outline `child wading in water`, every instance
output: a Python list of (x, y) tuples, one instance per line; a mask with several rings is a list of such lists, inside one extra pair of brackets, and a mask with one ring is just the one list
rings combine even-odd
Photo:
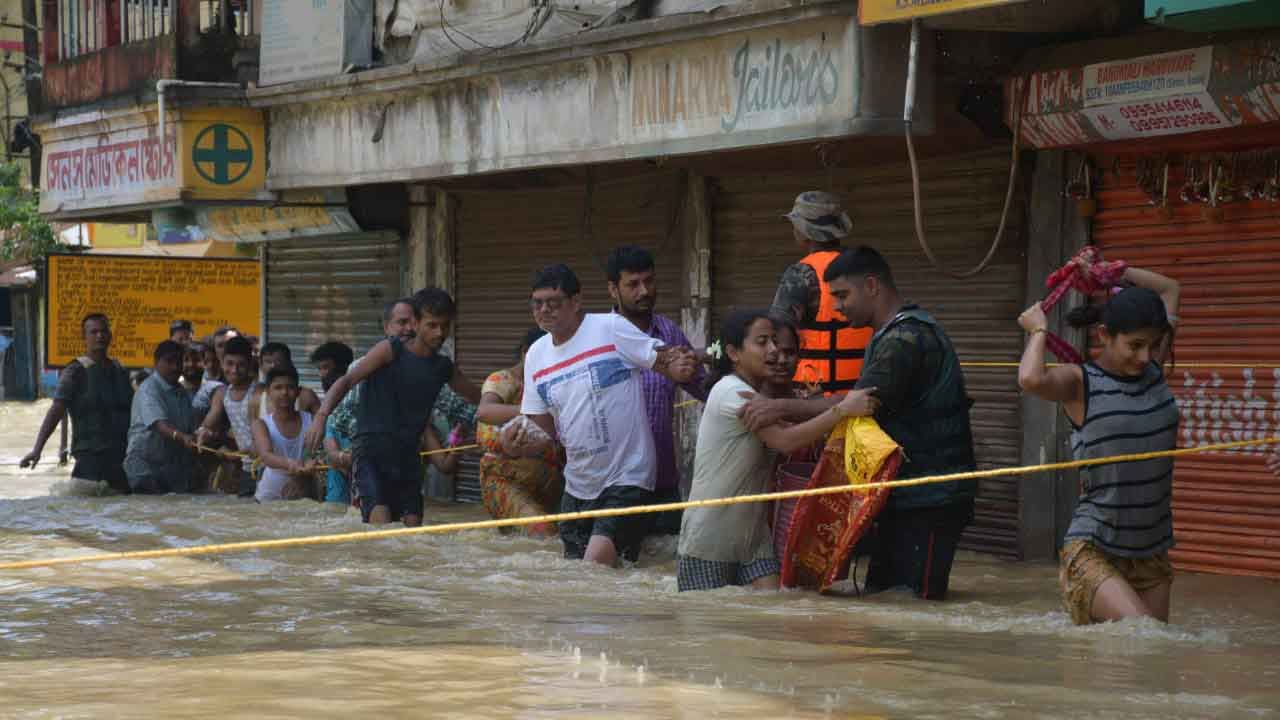
[(266, 469), (256, 487), (255, 499), (260, 502), (307, 497), (311, 495), (311, 486), (317, 463), (304, 461), (305, 434), (312, 422), (312, 414), (295, 409), (300, 390), (298, 372), (290, 365), (280, 365), (269, 371), (265, 383), (269, 414), (255, 421), (252, 429), (255, 452)]
[[(222, 360), (222, 377), (227, 384), (219, 388), (213, 393), (211, 407), (196, 434), (197, 440), (204, 445), (216, 439), (228, 428), (238, 452), (253, 453), (252, 423), (248, 414), (254, 385), (251, 372), (252, 346), (244, 337), (234, 336), (225, 343)], [(251, 493), (253, 485), (252, 460), (247, 458), (242, 461), (224, 463), (219, 477), (215, 479), (214, 487), (222, 492), (247, 495)]]
[[(1109, 298), (1101, 312), (1101, 351), (1095, 362), (1050, 368), (1045, 365), (1047, 319), (1038, 302), (1022, 314), (1018, 322), (1030, 335), (1019, 369), (1019, 384), (1022, 389), (1046, 400), (1060, 402), (1073, 427), (1072, 446), (1075, 460), (1175, 449), (1180, 411), (1161, 371), (1171, 349), (1179, 297), (1179, 283), (1155, 273), (1130, 267), (1123, 278), (1134, 285)], [(1061, 550), (1060, 581), (1065, 606), (1076, 625), (1147, 615), (1168, 622), (1173, 574), (1167, 552), (1174, 544), (1171, 505), (1174, 462), (1170, 457), (1142, 461), (1092, 466), (1080, 469), (1082, 492)], [(1092, 325), (1099, 320), (1096, 306), (1071, 315), (1072, 325)]]
[[(804, 423), (790, 426), (772, 425), (752, 434), (738, 417), (739, 409), (770, 382), (777, 359), (775, 327), (765, 311), (736, 311), (724, 324), (715, 371), (709, 380), (711, 388), (699, 429), (690, 501), (766, 492), (772, 467), (766, 446), (788, 453), (823, 438), (843, 417), (872, 415), (878, 404), (870, 389), (851, 392), (829, 410)], [(749, 585), (762, 589), (777, 589), (779, 570), (767, 521), (769, 506), (765, 502), (739, 505), (688, 509), (684, 514), (679, 545), (678, 585), (680, 591), (712, 589), (729, 585)]]

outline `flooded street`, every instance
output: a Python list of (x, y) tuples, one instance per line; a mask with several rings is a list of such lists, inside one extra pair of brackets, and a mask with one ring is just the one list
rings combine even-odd
[[(868, 599), (823, 597), (807, 592), (764, 594), (733, 590), (677, 595), (673, 541), (651, 544), (637, 569), (614, 571), (560, 559), (560, 544), (477, 532), (201, 558), (145, 561), (0, 573), (0, 699), (4, 717), (348, 717), (354, 715), (457, 717), (898, 717), (1213, 718), (1280, 717), (1280, 584), (1256, 579), (1179, 575), (1174, 585), (1172, 626), (1148, 621), (1075, 629), (1059, 607), (1054, 566), (1015, 564), (967, 553), (957, 560), (950, 602), (930, 605), (895, 593)], [(359, 516), (337, 514), (308, 501), (263, 506), (226, 496), (92, 497), (68, 494), (69, 468), (56, 468), (56, 435), (37, 473), (17, 469), (48, 404), (3, 403), (0, 417), (0, 561), (359, 530)], [(481, 506), (430, 506), (427, 521), (481, 519)]]

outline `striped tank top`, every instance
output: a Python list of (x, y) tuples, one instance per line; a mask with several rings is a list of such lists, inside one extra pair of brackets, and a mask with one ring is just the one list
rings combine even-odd
[[(1085, 540), (1112, 556), (1136, 558), (1155, 556), (1174, 545), (1171, 505), (1174, 459), (1167, 457), (1143, 461), (1093, 466), (1080, 469), (1082, 494), (1066, 535), (1066, 541)], [(1175, 449), (1180, 412), (1160, 368), (1153, 363), (1138, 377), (1114, 376), (1091, 362), (1082, 366), (1086, 401), (1084, 422), (1072, 434), (1073, 457), (1078, 460), (1137, 453)]]

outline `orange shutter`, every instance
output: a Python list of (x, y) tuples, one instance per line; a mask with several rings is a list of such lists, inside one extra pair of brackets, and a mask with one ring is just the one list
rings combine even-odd
[[(1176, 155), (1169, 179), (1171, 215), (1153, 206), (1138, 186), (1134, 158), (1105, 158), (1092, 237), (1107, 259), (1118, 259), (1174, 277), (1182, 284), (1180, 318), (1169, 381), (1183, 413), (1180, 447), (1280, 435), (1280, 203), (1242, 200), (1224, 206), (1221, 222), (1207, 220), (1203, 205), (1183, 203), (1178, 197), (1185, 173)], [(1265, 469), (1265, 449), (1180, 457), (1176, 463), (1173, 497), (1176, 547), (1170, 554), (1176, 566), (1186, 570), (1280, 578), (1280, 481)], [(1243, 369), (1200, 368), (1201, 363), (1246, 365)]]

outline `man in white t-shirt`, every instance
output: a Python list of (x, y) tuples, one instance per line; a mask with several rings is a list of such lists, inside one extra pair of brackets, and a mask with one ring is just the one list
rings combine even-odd
[[(697, 368), (696, 358), (688, 348), (664, 346), (618, 314), (582, 314), (579, 280), (566, 265), (552, 265), (535, 274), (530, 305), (536, 324), (549, 333), (532, 345), (525, 359), (522, 412), (550, 438), (557, 438), (566, 451), (565, 490), (560, 511), (571, 512), (652, 504), (657, 458), (642, 393), (641, 370), (652, 369), (679, 383), (690, 382)], [(652, 519), (644, 515), (564, 522), (559, 525), (566, 557), (585, 559), (612, 566), (620, 555), (634, 562)], [(530, 455), (544, 451), (547, 442), (515, 423), (504, 431), (503, 441), (509, 455)]]

